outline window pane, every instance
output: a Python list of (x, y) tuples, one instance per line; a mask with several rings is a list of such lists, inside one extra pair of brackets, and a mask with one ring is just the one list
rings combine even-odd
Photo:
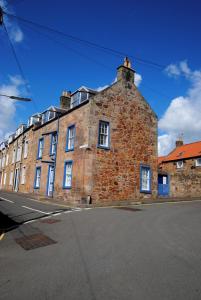
[(72, 163), (70, 162), (68, 163), (66, 163), (65, 168), (65, 175), (64, 186), (67, 187), (71, 187), (72, 183)]
[(104, 147), (108, 147), (109, 145), (109, 123), (101, 121), (99, 124), (99, 145)]
[(141, 170), (141, 187), (142, 191), (150, 191), (150, 169), (146, 167), (142, 167)]
[(73, 150), (74, 148), (75, 132), (75, 126), (72, 126), (68, 128), (68, 134), (67, 138), (68, 136), (67, 145), (67, 150)]

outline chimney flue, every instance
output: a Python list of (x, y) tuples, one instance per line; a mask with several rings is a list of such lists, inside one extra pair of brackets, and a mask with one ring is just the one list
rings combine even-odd
[(69, 91), (63, 91), (61, 96), (60, 99), (60, 108), (64, 109), (68, 109), (66, 110), (70, 109), (71, 99), (71, 92)]

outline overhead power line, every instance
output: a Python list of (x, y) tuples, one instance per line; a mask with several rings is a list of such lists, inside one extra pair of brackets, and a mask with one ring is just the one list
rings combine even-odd
[(4, 14), (10, 17), (16, 18), (18, 20), (22, 22), (28, 23), (38, 27), (42, 29), (50, 31), (58, 34), (67, 38), (86, 45), (86, 46), (96, 48), (101, 50), (106, 51), (114, 55), (117, 55), (123, 57), (127, 56), (134, 59), (140, 63), (141, 63), (163, 70), (166, 66), (155, 62), (132, 55), (130, 55), (130, 54), (107, 47), (101, 45), (72, 35), (50, 27), (31, 21), (7, 12), (4, 12)]
[(20, 4), (22, 2), (26, 0), (12, 0), (12, 2), (8, 0), (7, 0), (4, 7), (4, 4), (2, 7), (3, 9), (7, 9), (7, 7)]
[(64, 42), (60, 41), (45, 33), (36, 29), (35, 27), (31, 26), (29, 25), (31, 24), (26, 24), (26, 27), (35, 32), (41, 34), (39, 35), (45, 36), (45, 37), (53, 42), (58, 44), (69, 51), (70, 51), (79, 56), (92, 62), (109, 70), (113, 71), (113, 69), (107, 65), (104, 64), (98, 61), (90, 56), (84, 54), (71, 47), (67, 46)]
[[(4, 22), (3, 21), (3, 26), (5, 30), (6, 35), (7, 35), (11, 50), (13, 54), (13, 56), (15, 60), (21, 76), (24, 82), (25, 87), (28, 94), (31, 94), (29, 87), (22, 68), (16, 52), (13, 44), (11, 40), (6, 26)], [(36, 110), (37, 110), (37, 106), (34, 100), (33, 101), (34, 105)]]

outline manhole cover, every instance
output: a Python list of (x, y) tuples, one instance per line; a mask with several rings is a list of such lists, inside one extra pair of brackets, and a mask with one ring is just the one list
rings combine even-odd
[(134, 211), (141, 211), (141, 209), (132, 207), (115, 207), (118, 209), (130, 211), (136, 212)]
[(54, 219), (44, 219), (40, 221), (41, 223), (52, 224), (59, 222), (60, 222), (60, 220)]
[(41, 247), (43, 247), (57, 243), (57, 242), (53, 240), (47, 236), (46, 236), (42, 234), (32, 234), (34, 235), (24, 236), (25, 237), (15, 239), (16, 243), (20, 245), (20, 246), (26, 250), (30, 250), (35, 249)]

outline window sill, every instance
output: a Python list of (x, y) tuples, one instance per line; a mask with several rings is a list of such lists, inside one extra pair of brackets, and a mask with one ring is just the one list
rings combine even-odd
[(74, 151), (74, 148), (70, 149), (65, 149), (65, 152), (70, 152)]
[(53, 157), (54, 155), (55, 157), (56, 153), (50, 153), (49, 156)]
[(153, 192), (145, 190), (140, 190), (140, 193), (151, 194)]
[(110, 147), (108, 146), (109, 147), (105, 146), (97, 145), (97, 148), (106, 150), (110, 150)]
[(40, 189), (40, 187), (34, 187), (34, 189)]
[(72, 189), (72, 185), (71, 187), (67, 187), (63, 186), (63, 189), (67, 189), (68, 190)]

